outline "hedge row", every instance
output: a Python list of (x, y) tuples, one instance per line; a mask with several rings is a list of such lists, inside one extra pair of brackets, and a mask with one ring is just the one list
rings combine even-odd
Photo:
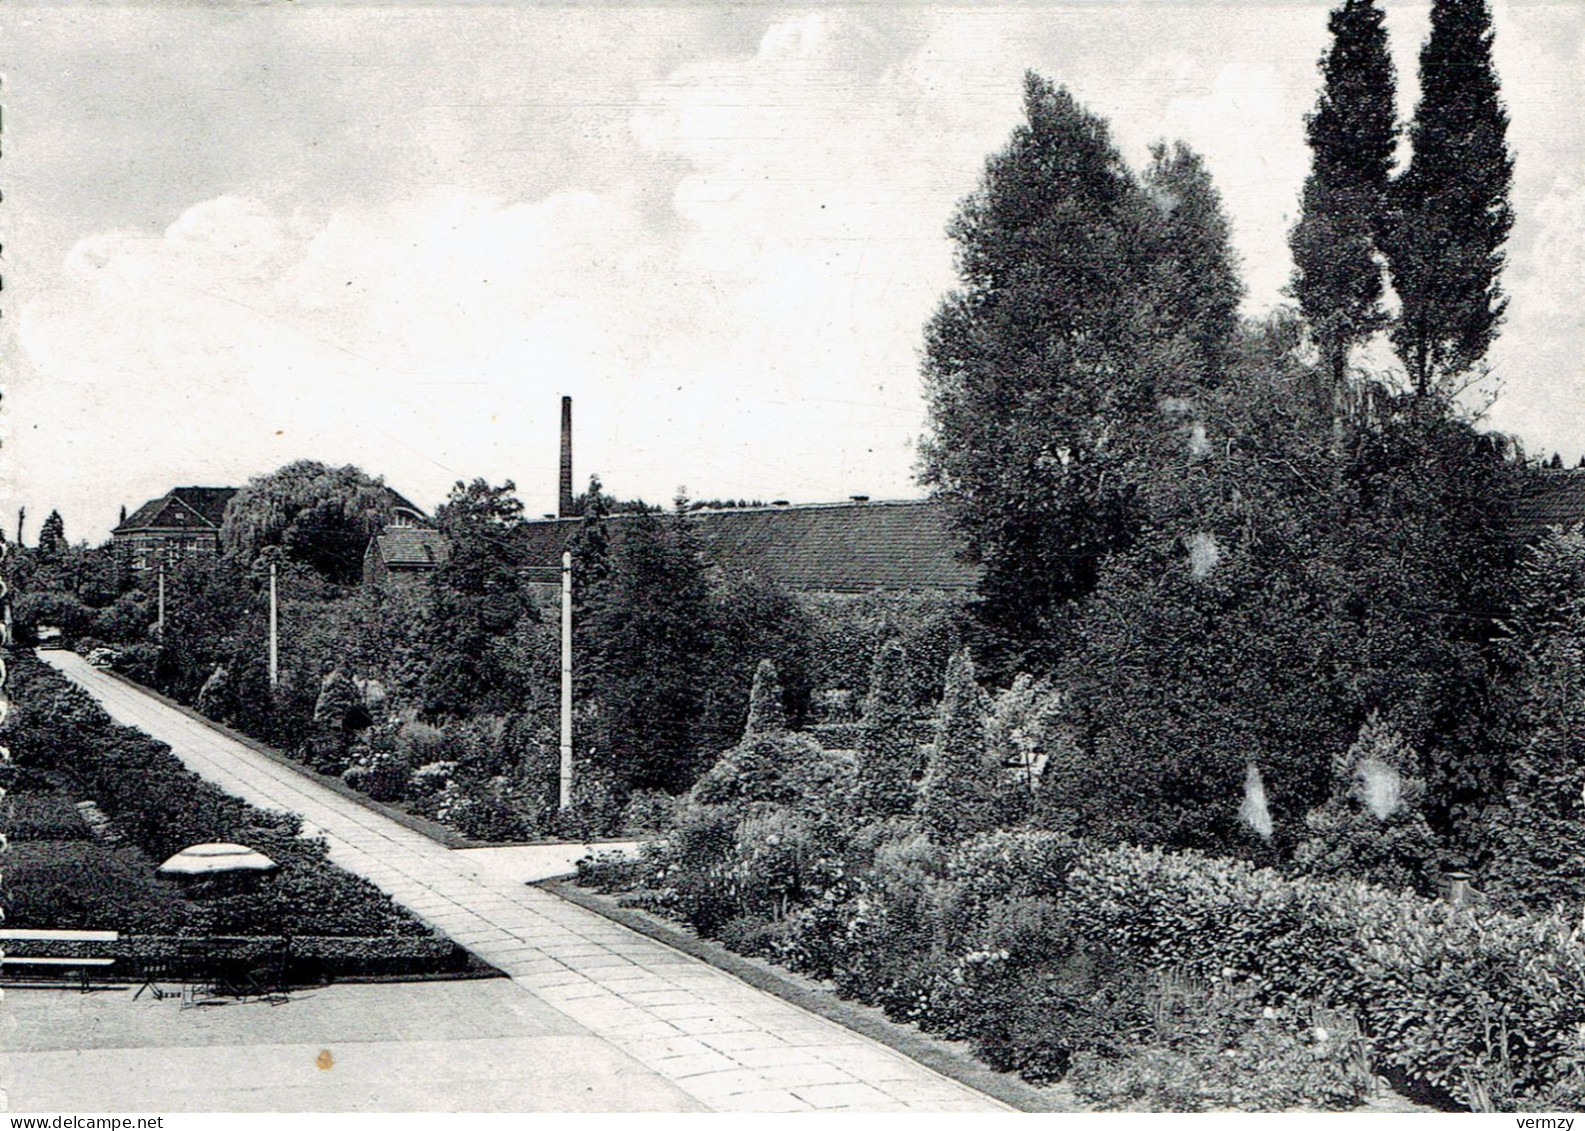
[(1249, 979), (1269, 1001), (1299, 998), (1349, 1007), (1374, 1041), (1377, 1066), (1441, 1093), (1469, 1099), (1475, 1090), (1511, 1092), (1515, 1099), (1579, 1085), (1585, 1065), (1579, 1040), (1585, 1017), (1585, 952), (1577, 926), (1558, 919), (1518, 917), (1392, 892), (1366, 884), (1292, 879), (1239, 861), (1126, 847), (1086, 854), (1067, 875), (1064, 901), (1084, 934), (1159, 968), (1173, 967), (1206, 977)]
[[(607, 888), (638, 889), (638, 903), (685, 920), (729, 945), (834, 982), (839, 992), (885, 1008), (891, 1016), (972, 1041), (988, 1063), (1039, 1080), (1063, 1075), (1076, 1054), (1125, 1059), (1159, 1014), (1155, 985), (1168, 976), (1213, 988), (1236, 1014), (1248, 1000), (1294, 1022), (1327, 1009), (1356, 1021), (1375, 1070), (1450, 1103), (1571, 1108), (1585, 1098), (1585, 953), (1575, 928), (1555, 918), (1531, 919), (1457, 906), (1357, 883), (1293, 879), (1234, 860), (1129, 847), (1100, 850), (1058, 833), (1027, 831), (987, 833), (947, 852), (903, 822), (851, 830), (777, 810), (718, 807), (685, 811), (674, 834), (638, 862), (585, 864), (582, 880)], [(1341, 1060), (1314, 1102), (1342, 1103), (1353, 1086)]]

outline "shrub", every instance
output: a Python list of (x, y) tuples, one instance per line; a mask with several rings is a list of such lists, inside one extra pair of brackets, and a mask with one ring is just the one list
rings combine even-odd
[(1143, 974), (1119, 956), (1076, 936), (1067, 912), (1052, 901), (1025, 897), (995, 902), (988, 909), (980, 926), (969, 937), (950, 973), (954, 1010), (965, 1019), (961, 1031), (972, 1040), (977, 1054), (995, 1069), (1016, 1072), (1033, 1081), (1055, 1080), (1064, 1076), (1076, 1051), (1098, 1051), (1114, 1057), (1135, 1040), (1144, 1018)]
[(1297, 847), (1293, 862), (1299, 871), (1326, 877), (1363, 879), (1392, 888), (1413, 888), (1427, 895), (1433, 890), (1438, 844), (1422, 811), (1425, 788), (1416, 757), (1399, 734), (1373, 713), (1362, 727), (1354, 744), (1333, 762), (1333, 795), (1306, 816), (1308, 835)]
[(681, 800), (663, 791), (641, 790), (633, 793), (623, 811), (622, 830), (628, 833), (663, 833), (673, 829)]
[(386, 802), (399, 801), (406, 797), (415, 775), (407, 764), (393, 755), (379, 755), (369, 754), (363, 764), (356, 764), (348, 768), (343, 775), (343, 780), (350, 786), (363, 792), (375, 801)]
[(744, 733), (745, 740), (755, 735), (774, 735), (787, 731), (788, 723), (782, 688), (775, 664), (769, 659), (762, 659), (756, 668), (750, 694), (748, 718)]
[(68, 796), (57, 792), (39, 793), (11, 793), (6, 795), (6, 807), (10, 810), (5, 819), (4, 833), (12, 843), (35, 841), (68, 841), (89, 839), (89, 828)]
[(723, 754), (713, 767), (695, 783), (691, 796), (698, 804), (713, 805), (741, 802), (772, 802), (829, 811), (826, 807), (836, 801), (845, 765), (827, 754), (819, 744), (805, 735), (785, 732), (748, 735), (739, 745)]
[(446, 738), (441, 729), (415, 720), (402, 723), (396, 737), (396, 752), (399, 757), (413, 767), (428, 765), (442, 760), (442, 750)]
[(734, 952), (755, 957), (773, 957), (785, 943), (788, 931), (784, 922), (769, 919), (759, 915), (750, 914), (735, 917), (726, 921), (718, 930), (718, 940)]
[(921, 791), (919, 812), (925, 826), (939, 843), (954, 843), (995, 826), (998, 816), (999, 771), (988, 759), (988, 700), (975, 681), (973, 664), (966, 650), (951, 657), (939, 710), (929, 770)]
[(922, 767), (912, 730), (906, 654), (896, 641), (890, 641), (877, 653), (872, 671), (858, 747), (851, 804), (857, 816), (872, 818), (903, 815), (913, 812), (917, 802), (915, 781)]
[(1076, 926), (1088, 937), (1154, 968), (1180, 967), (1197, 978), (1246, 978), (1271, 1004), (1301, 999), (1353, 1009), (1375, 1042), (1378, 1067), (1443, 1095), (1470, 1102), (1469, 1075), (1499, 1073), (1511, 1079), (1515, 1097), (1538, 1094), (1579, 1070), (1574, 1018), (1585, 1017), (1585, 953), (1569, 924), (1557, 918), (1528, 919), (1457, 907), (1361, 884), (1287, 879), (1237, 861), (1126, 848), (1090, 854), (1070, 872), (1067, 883)]
[(605, 769), (591, 762), (585, 761), (575, 765), (571, 805), (568, 809), (556, 811), (553, 821), (557, 834), (568, 838), (589, 840), (617, 836), (622, 830), (622, 818), (626, 795), (620, 784)]
[(175, 884), (157, 877), (148, 860), (133, 849), (112, 847), (98, 843), (53, 841), (14, 844), (5, 856), (5, 924), (12, 928), (101, 930), (117, 930), (125, 933), (178, 932), (190, 923), (194, 913)]
[(528, 822), (518, 813), (503, 802), (488, 786), (475, 784), (457, 789), (457, 796), (440, 811), (441, 818), (466, 836), (483, 841), (509, 841), (523, 839), (532, 831)]
[(1528, 740), (1511, 768), (1503, 799), (1485, 814), (1485, 836), (1492, 860), (1482, 872), (1484, 890), (1511, 908), (1577, 914), (1585, 896), (1585, 744), (1580, 738), (1585, 722), (1581, 693), (1585, 686), (1585, 652), (1573, 638), (1553, 639), (1527, 662), (1526, 678), (1532, 727)]
[(1301, 1107), (1352, 1108), (1370, 1095), (1374, 1082), (1369, 1069), (1368, 1044), (1350, 1018), (1306, 1006), (1287, 1009), (1264, 1007), (1248, 989), (1220, 982), (1207, 986), (1163, 976), (1152, 995), (1153, 1033), (1133, 1046), (1109, 1055), (1086, 1051), (1077, 1054), (1067, 1080), (1080, 1097), (1106, 1110), (1197, 1112), (1218, 1108), (1248, 1111), (1282, 1111)]

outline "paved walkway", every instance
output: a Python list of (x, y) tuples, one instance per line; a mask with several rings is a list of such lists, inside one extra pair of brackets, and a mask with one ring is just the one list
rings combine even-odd
[(704, 1107), (679, 1087), (507, 979), (468, 981), (338, 985), (295, 991), (284, 1006), (248, 1000), (184, 1010), (177, 999), (134, 998), (133, 992), (7, 989), (0, 1015), (1, 1074), (11, 1112), (432, 1112), (697, 1111)]
[(305, 778), (93, 667), (72, 653), (55, 651), (40, 656), (92, 693), (116, 720), (165, 741), (190, 768), (253, 804), (300, 813), (308, 832), (326, 837), (333, 861), (375, 883), (418, 916), (508, 974), (521, 987), (665, 1079), (706, 1108), (723, 1111), (854, 1110), (1005, 1111), (1007, 1107), (871, 1040), (747, 985), (713, 967), (524, 883), (540, 849), (452, 851)]

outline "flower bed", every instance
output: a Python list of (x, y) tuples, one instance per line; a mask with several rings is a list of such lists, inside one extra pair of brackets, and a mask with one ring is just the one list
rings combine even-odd
[[(8, 858), (3, 896), (9, 927), (119, 929), (128, 962), (158, 944), (142, 940), (213, 935), (292, 938), (293, 952), (326, 974), (457, 972), (470, 960), (453, 943), (437, 936), (370, 883), (330, 863), (323, 840), (304, 838), (296, 816), (255, 808), (188, 771), (164, 744), (113, 722), (89, 696), (30, 655), (11, 655), (9, 688), (15, 705), (0, 739), (9, 746), (14, 761), (2, 769), (15, 796), (16, 831), (24, 837)], [(157, 875), (155, 863), (193, 844), (215, 841), (242, 842), (272, 858), (280, 867), (270, 876), (231, 884), (199, 880), (179, 883)], [(75, 799), (92, 799), (111, 818), (120, 845), (91, 840), (87, 824), (68, 819)]]

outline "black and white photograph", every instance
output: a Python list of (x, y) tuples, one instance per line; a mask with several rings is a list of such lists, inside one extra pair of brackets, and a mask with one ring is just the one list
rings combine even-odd
[(1148, 0), (544, 3), (533, 0), (7, 0), (0, 12), (0, 1107), (12, 1128), (180, 1131), (257, 1114), (462, 1128), (471, 1114), (774, 1113), (1137, 1115), (1169, 1126), (1196, 1112), (1351, 1120), (1475, 1113), (1563, 1131), (1585, 1110), (1585, 5), (1576, 0)]

